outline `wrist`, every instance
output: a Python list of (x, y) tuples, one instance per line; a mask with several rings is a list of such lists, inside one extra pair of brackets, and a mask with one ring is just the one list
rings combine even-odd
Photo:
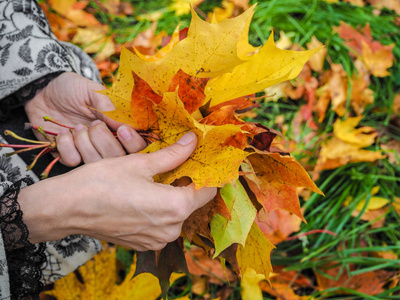
[(72, 207), (71, 196), (75, 193), (64, 191), (62, 180), (57, 177), (47, 179), (21, 189), (18, 199), (23, 216), (23, 221), (28, 228), (29, 234), (28, 240), (32, 243), (36, 243), (57, 240), (74, 233), (74, 228), (71, 222), (70, 215), (74, 213)]

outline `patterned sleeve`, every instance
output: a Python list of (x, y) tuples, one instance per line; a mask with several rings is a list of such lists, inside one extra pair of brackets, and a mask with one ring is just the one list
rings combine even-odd
[(4, 99), (30, 84), (47, 75), (66, 71), (75, 72), (89, 79), (99, 82), (100, 76), (97, 68), (91, 58), (78, 47), (72, 44), (58, 41), (52, 32), (46, 17), (43, 11), (35, 0), (0, 0), (0, 70), (0, 99)]
[[(101, 249), (101, 242), (89, 237), (78, 235), (70, 236), (61, 240), (33, 245), (27, 239), (29, 232), (23, 222), (22, 213), (16, 200), (20, 189), (38, 180), (37, 176), (30, 171), (26, 172), (26, 164), (17, 156), (5, 157), (3, 152), (8, 150), (0, 148), (0, 226), (0, 300), (17, 299), (38, 299), (38, 293), (42, 286), (66, 275), (82, 265)], [(26, 101), (30, 99), (51, 80), (63, 72), (74, 72), (94, 81), (101, 82), (98, 70), (92, 59), (77, 46), (57, 40), (52, 32), (45, 15), (36, 1), (32, 0), (0, 0), (0, 121), (7, 119), (10, 110), (20, 106)], [(6, 142), (0, 135), (0, 142)], [(4, 130), (4, 124), (3, 122), (0, 127)], [(8, 118), (8, 122), (13, 121)]]

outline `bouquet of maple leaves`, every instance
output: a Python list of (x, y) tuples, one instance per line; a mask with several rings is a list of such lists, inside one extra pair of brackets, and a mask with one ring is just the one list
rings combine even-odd
[[(175, 143), (185, 133), (192, 131), (198, 135), (198, 145), (194, 152), (184, 164), (169, 172), (157, 175), (155, 181), (165, 184), (170, 184), (182, 177), (189, 177), (196, 187), (218, 187), (218, 193), (214, 200), (191, 215), (182, 228), (182, 235), (192, 243), (205, 249), (209, 255), (226, 259), (240, 275), (250, 268), (267, 279), (271, 271), (270, 253), (274, 246), (266, 237), (258, 226), (256, 221), (268, 221), (268, 213), (276, 209), (286, 210), (303, 219), (296, 188), (303, 187), (321, 193), (302, 166), (287, 153), (273, 145), (273, 140), (279, 133), (258, 123), (244, 122), (239, 115), (255, 106), (254, 94), (277, 83), (295, 78), (309, 58), (321, 48), (305, 51), (281, 50), (275, 46), (272, 34), (264, 46), (256, 48), (248, 44), (248, 32), (255, 5), (238, 17), (217, 22), (213, 19), (210, 23), (202, 20), (192, 9), (192, 19), (186, 37), (182, 38), (182, 32), (177, 28), (168, 43), (152, 56), (147, 56), (134, 49), (135, 53), (122, 49), (118, 75), (112, 87), (101, 92), (109, 97), (117, 109), (104, 113), (109, 117), (122, 123), (130, 124), (140, 132), (145, 132), (149, 145), (142, 153), (151, 153)], [(136, 274), (149, 271), (158, 277), (164, 294), (169, 284), (169, 275), (175, 271), (187, 271), (182, 246), (176, 241), (157, 253), (151, 251), (138, 253)]]

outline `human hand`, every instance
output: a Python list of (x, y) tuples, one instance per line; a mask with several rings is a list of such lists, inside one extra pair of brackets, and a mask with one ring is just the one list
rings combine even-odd
[[(96, 92), (105, 88), (101, 85), (77, 74), (66, 72), (54, 79), (33, 98), (25, 104), (25, 110), (31, 123), (56, 133), (61, 133), (57, 138), (57, 148), (61, 157), (61, 162), (68, 166), (76, 166), (81, 162), (93, 162), (102, 158), (120, 156), (125, 154), (125, 150), (130, 154), (141, 150), (146, 146), (146, 142), (130, 127), (117, 122), (105, 116), (99, 111), (107, 111), (115, 109), (109, 98)], [(43, 120), (43, 116), (49, 116), (61, 123), (77, 128), (72, 134), (67, 130), (55, 124)], [(117, 141), (110, 129), (117, 132), (118, 137), (123, 146)], [(36, 136), (40, 141), (45, 138), (35, 131)], [(101, 119), (104, 123), (99, 122), (93, 123), (91, 122)], [(97, 109), (97, 110), (90, 109), (89, 107)]]
[(79, 123), (71, 133), (68, 129), (62, 129), (56, 139), (57, 145), (57, 149), (61, 157), (61, 162), (65, 165), (73, 167), (78, 165), (82, 162), (89, 163), (97, 161), (103, 158), (108, 158), (122, 156), (128, 153), (136, 153), (145, 148), (147, 144), (133, 128), (128, 125), (121, 125), (116, 132), (118, 140), (116, 138), (104, 122), (97, 120), (92, 122), (89, 127)]
[(192, 212), (204, 205), (216, 195), (216, 188), (203, 188), (196, 191), (192, 185), (177, 187), (153, 182), (154, 175), (166, 172), (175, 168), (187, 160), (196, 147), (196, 139), (194, 133), (188, 133), (175, 144), (150, 154), (133, 154), (121, 157), (104, 159), (90, 164), (84, 165), (65, 174), (44, 180), (22, 189), (18, 200), (24, 215), (24, 220), (30, 232), (29, 240), (33, 243), (59, 239), (72, 234), (82, 234), (141, 251), (162, 249), (165, 245), (179, 237), (184, 220), (188, 218)]

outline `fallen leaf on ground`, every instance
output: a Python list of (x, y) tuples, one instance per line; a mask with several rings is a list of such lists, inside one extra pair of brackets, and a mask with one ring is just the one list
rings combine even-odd
[(235, 6), (233, 2), (225, 0), (223, 0), (221, 4), (222, 7), (215, 7), (212, 12), (211, 11), (208, 15), (208, 17), (210, 20), (214, 18), (218, 22), (222, 21), (224, 19), (230, 18), (233, 14)]
[(333, 130), (334, 136), (343, 141), (344, 142), (354, 144), (361, 148), (369, 146), (373, 144), (377, 135), (377, 133), (373, 127), (367, 126), (363, 126), (356, 129), (360, 121), (362, 120), (363, 116), (357, 117), (349, 117), (342, 121), (339, 119), (337, 119), (333, 126)]
[(357, 59), (354, 63), (357, 70), (357, 74), (355, 73), (350, 80), (351, 84), (351, 94), (350, 98), (352, 108), (356, 113), (357, 115), (361, 115), (363, 113), (366, 106), (374, 102), (374, 91), (368, 88), (370, 84), (370, 75), (367, 69), (361, 60)]
[(207, 276), (207, 282), (219, 285), (223, 285), (228, 280), (231, 284), (237, 280), (237, 276), (228, 268), (224, 268), (219, 260), (212, 259), (208, 256), (204, 250), (198, 247), (192, 247), (187, 251), (185, 253), (186, 260), (190, 274), (200, 276)]
[(347, 74), (344, 70), (342, 64), (331, 64), (331, 70), (331, 74), (328, 83), (329, 94), (331, 98), (332, 109), (340, 116), (344, 116), (345, 112), (346, 112), (345, 105), (347, 98), (347, 91), (348, 85), (347, 78)]
[(333, 169), (349, 163), (365, 161), (373, 161), (387, 157), (379, 151), (373, 151), (362, 149), (373, 144), (377, 134), (374, 129), (375, 128), (365, 126), (355, 129), (362, 117), (361, 115), (360, 117), (348, 118), (344, 121), (337, 119), (334, 125), (334, 137), (331, 138), (322, 143), (321, 149), (319, 155), (314, 171), (319, 172), (323, 170)]
[(130, 44), (138, 51), (143, 55), (153, 55), (157, 52), (157, 48), (161, 45), (163, 38), (167, 36), (167, 34), (165, 31), (159, 32), (161, 33), (155, 34), (155, 33), (157, 26), (157, 22), (153, 22), (151, 26), (146, 30), (139, 33), (135, 39)]
[(51, 6), (56, 12), (70, 20), (72, 22), (77, 26), (85, 27), (100, 26), (101, 24), (95, 17), (93, 14), (87, 13), (84, 9), (89, 3), (89, 1), (65, 0), (50, 0), (49, 2)]
[(344, 2), (347, 2), (352, 4), (353, 5), (359, 6), (363, 7), (364, 5), (364, 1), (362, 0), (344, 0)]
[[(358, 292), (363, 293), (369, 295), (376, 295), (385, 291), (384, 286), (386, 284), (390, 281), (391, 277), (397, 272), (393, 271), (377, 270), (349, 276), (346, 271), (340, 272), (341, 267), (340, 266), (328, 269), (321, 270), (328, 275), (334, 278), (338, 278), (338, 280), (331, 279), (324, 276), (318, 272), (314, 272), (318, 284), (318, 288), (322, 291), (327, 289), (336, 287), (341, 288), (346, 288), (354, 290)], [(347, 293), (344, 290), (343, 293)]]
[(86, 53), (96, 53), (95, 61), (102, 61), (115, 53), (115, 48), (114, 43), (112, 38), (109, 34), (109, 28), (106, 24), (102, 26), (99, 26), (87, 28), (78, 28), (76, 34), (72, 40), (72, 42), (81, 45), (83, 49)]
[(387, 69), (390, 68), (393, 64), (394, 57), (392, 52), (393, 50), (394, 44), (388, 45), (382, 45), (380, 42), (373, 39), (371, 34), (371, 30), (369, 24), (366, 25), (361, 32), (357, 30), (345, 22), (341, 21), (340, 26), (333, 28), (338, 32), (340, 37), (345, 40), (345, 44), (353, 51), (355, 55), (361, 57), (367, 68), (374, 76), (381, 77), (385, 77), (390, 75)]
[(311, 280), (302, 274), (295, 271), (285, 271), (282, 266), (274, 266), (274, 271), (270, 277), (271, 285), (264, 281), (260, 283), (261, 289), (265, 292), (274, 296), (278, 299), (293, 300), (309, 300), (310, 296), (304, 293), (304, 290), (314, 290), (316, 289)]
[[(352, 216), (356, 218), (365, 207), (364, 213), (361, 215), (360, 219), (364, 221), (368, 221), (369, 222), (378, 219), (372, 223), (371, 228), (379, 228), (383, 226), (385, 221), (385, 215), (389, 209), (387, 205), (389, 202), (389, 200), (385, 198), (374, 196), (379, 190), (379, 186), (375, 186), (371, 191), (371, 197), (367, 202), (366, 198), (362, 199), (358, 204), (356, 208), (352, 212)], [(349, 196), (346, 200), (344, 204), (345, 206), (350, 205), (353, 200), (353, 196)]]
[(399, 197), (395, 197), (394, 202), (392, 204), (394, 208), (394, 209), (399, 216), (400, 218), (400, 199)]
[[(327, 48), (322, 48), (322, 49), (309, 59), (308, 63), (312, 70), (318, 72), (324, 71), (323, 70), (323, 66), (327, 52)], [(314, 36), (313, 36), (310, 43), (307, 44), (307, 49), (313, 49), (322, 47), (324, 45)]]
[(397, 94), (395, 97), (393, 104), (393, 108), (392, 108), (394, 113), (399, 114), (400, 114), (400, 94)]
[(366, 0), (369, 4), (380, 9), (385, 8), (393, 10), (399, 15), (400, 15), (400, 2), (397, 0)]
[(205, 0), (173, 0), (171, 5), (169, 6), (170, 10), (174, 11), (176, 16), (180, 16), (182, 15), (189, 14), (192, 6), (196, 6), (203, 2)]
[[(161, 292), (160, 286), (157, 278), (150, 273), (144, 273), (132, 278), (135, 271), (135, 260), (131, 265), (130, 270), (121, 284), (117, 285), (116, 282), (118, 276), (116, 266), (116, 247), (108, 246), (104, 243), (102, 251), (76, 271), (58, 280), (54, 284), (54, 289), (46, 292), (46, 294), (54, 296), (59, 300), (84, 299), (129, 299), (138, 300), (147, 299), (149, 300), (156, 299), (160, 296)], [(170, 278), (173, 283), (181, 274), (174, 273)]]

